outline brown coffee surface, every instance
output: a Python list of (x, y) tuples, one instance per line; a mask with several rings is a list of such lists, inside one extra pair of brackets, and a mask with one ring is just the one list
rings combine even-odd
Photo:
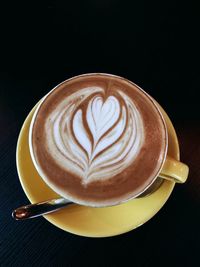
[(90, 74), (75, 77), (60, 84), (47, 95), (38, 109), (33, 122), (32, 132), (30, 130), (31, 153), (34, 163), (38, 171), (47, 184), (55, 191), (63, 196), (81, 204), (98, 206), (113, 205), (136, 196), (152, 183), (159, 172), (166, 154), (167, 138), (163, 119), (152, 99), (136, 85), (125, 79), (116, 76), (103, 74)]

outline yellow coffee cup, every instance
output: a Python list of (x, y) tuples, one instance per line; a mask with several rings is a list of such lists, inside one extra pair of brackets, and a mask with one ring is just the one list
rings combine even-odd
[[(118, 205), (131, 199), (143, 196), (147, 191), (151, 193), (152, 186), (156, 182), (158, 177), (180, 183), (184, 183), (187, 179), (189, 170), (187, 165), (167, 156), (168, 146), (168, 135), (166, 123), (159, 106), (154, 99), (138, 86), (132, 82), (124, 78), (110, 74), (98, 73), (93, 73), (89, 74), (85, 74), (74, 77), (63, 82), (51, 90), (43, 99), (36, 110), (34, 114), (30, 128), (29, 143), (32, 160), (38, 172), (48, 186), (63, 197), (68, 199), (78, 204), (89, 206), (100, 207)], [(117, 182), (120, 175), (123, 179), (121, 188), (125, 188), (126, 192), (116, 197), (119, 181), (115, 187), (109, 180), (109, 183), (101, 184), (101, 190), (97, 189), (98, 185), (93, 187), (87, 186), (87, 191), (84, 185), (85, 181), (85, 169), (89, 168), (87, 164), (83, 166), (83, 170), (76, 167), (81, 161), (77, 155), (81, 154), (82, 150), (85, 150), (90, 162), (91, 158), (89, 146), (86, 148), (84, 142), (82, 143), (83, 136), (92, 135), (91, 141), (85, 137), (85, 143), (89, 143), (92, 148), (92, 140), (96, 140), (96, 132), (100, 126), (95, 124), (97, 119), (92, 121), (92, 125), (86, 127), (79, 122), (77, 125), (83, 125), (74, 130), (76, 124), (74, 121), (79, 121), (79, 114), (83, 114), (81, 107), (77, 108), (75, 115), (71, 115), (65, 112), (65, 108), (72, 102), (72, 96), (76, 98), (85, 97), (88, 93), (89, 88), (82, 88), (80, 91), (80, 84), (90, 84), (94, 85), (97, 79), (100, 84), (109, 84), (106, 88), (100, 90), (111, 90), (111, 98), (114, 93), (110, 88), (112, 83), (117, 92), (124, 97), (123, 101), (127, 101), (127, 108), (129, 104), (129, 112), (133, 112), (132, 116), (136, 116), (136, 123), (131, 129), (135, 127), (137, 133), (140, 129), (145, 132), (144, 139), (148, 140), (144, 150), (141, 158), (137, 157), (137, 168), (135, 172), (119, 167), (114, 169)], [(59, 125), (66, 121), (62, 118), (55, 122), (54, 119), (58, 111), (54, 109), (45, 115), (46, 107), (51, 107), (52, 101), (61, 92), (67, 93), (74, 92), (70, 96), (70, 103), (66, 102), (65, 105), (60, 105), (64, 110), (59, 110), (60, 114), (63, 114), (73, 122), (73, 126), (66, 126), (72, 128), (73, 136), (70, 135), (71, 130), (66, 133), (62, 125), (63, 132), (56, 135), (60, 138), (58, 142), (58, 146), (56, 142), (51, 142), (52, 135), (46, 132), (47, 128), (53, 131), (53, 140), (56, 138), (54, 132), (55, 124)], [(71, 140), (75, 139), (78, 144), (78, 152), (72, 155), (77, 159), (69, 161), (64, 173), (60, 161), (57, 163), (57, 158), (62, 159), (63, 154), (68, 158), (73, 157), (69, 154), (74, 152), (69, 149), (70, 145), (64, 145), (64, 152), (60, 148), (60, 144), (64, 138)], [(140, 111), (146, 119), (146, 123), (143, 129), (138, 111), (131, 103), (131, 96), (134, 100), (136, 105), (140, 106)], [(134, 174), (139, 185), (135, 190), (131, 191)], [(44, 157), (45, 161), (42, 159), (43, 151), (40, 147), (48, 142), (48, 149), (44, 148), (46, 152)], [(98, 86), (95, 92), (93, 87), (88, 87), (94, 90), (89, 94), (95, 94), (95, 102), (100, 91)], [(154, 170), (149, 174), (141, 175), (143, 166), (148, 170)], [(86, 116), (93, 118), (98, 115), (87, 110), (88, 114)], [(115, 84), (120, 88), (126, 88), (127, 96), (119, 90), (123, 89), (116, 89)], [(157, 158), (156, 154), (152, 153), (153, 147), (156, 147), (156, 151), (162, 151)], [(46, 133), (41, 135), (44, 139), (41, 143), (33, 140), (40, 140), (38, 133)], [(141, 132), (141, 137), (136, 139), (137, 143), (142, 142), (143, 135)], [(98, 169), (104, 170), (104, 164), (96, 169), (99, 176)], [(108, 199), (106, 193), (112, 191), (112, 196)], [(90, 130), (88, 134), (89, 127), (97, 127), (97, 130)], [(78, 196), (74, 192), (74, 197), (72, 192), (76, 191), (76, 187), (79, 191)], [(75, 179), (78, 172), (82, 179)], [(48, 118), (48, 128), (46, 122), (44, 118)], [(69, 172), (69, 168), (73, 168), (73, 173)], [(73, 91), (77, 84), (78, 87), (77, 91)], [(55, 180), (55, 172), (59, 179)], [(52, 154), (48, 151), (58, 151)], [(68, 94), (64, 100), (68, 101)], [(101, 111), (104, 115), (104, 110), (102, 107)], [(94, 105), (89, 102), (87, 105)], [(42, 152), (37, 154), (37, 150)], [(110, 117), (113, 114), (108, 113)], [(62, 176), (62, 182), (59, 181)], [(97, 195), (93, 196), (95, 191)], [(120, 101), (115, 97), (116, 101)], [(62, 96), (61, 101), (64, 101)], [(132, 136), (135, 133), (131, 132)], [(152, 138), (153, 134), (156, 137)], [(129, 180), (126, 175), (129, 175)]]

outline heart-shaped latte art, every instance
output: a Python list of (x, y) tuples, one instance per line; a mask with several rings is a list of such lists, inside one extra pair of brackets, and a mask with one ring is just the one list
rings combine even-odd
[[(102, 138), (105, 133), (111, 131), (113, 126), (119, 118), (120, 114), (120, 106), (118, 101), (115, 97), (111, 96), (104, 102), (102, 97), (99, 96), (95, 97), (89, 102), (86, 115), (87, 121), (90, 131), (92, 135), (92, 140), (89, 139), (83, 124), (82, 111), (78, 110), (75, 114), (73, 121), (73, 130), (75, 134), (76, 138), (81, 146), (87, 151), (89, 160), (91, 162), (95, 156), (99, 153), (104, 149), (113, 143), (114, 143), (119, 134), (118, 135), (118, 131), (122, 130), (120, 128), (117, 132), (115, 128), (115, 135), (105, 136), (108, 138)], [(121, 126), (121, 121), (120, 124)], [(125, 123), (124, 124), (125, 127)]]
[(116, 95), (111, 95), (105, 98), (103, 89), (99, 87), (86, 88), (79, 91), (62, 101), (49, 117), (46, 123), (47, 144), (49, 150), (57, 163), (65, 170), (81, 178), (82, 183), (86, 185), (93, 181), (97, 181), (108, 179), (118, 174), (128, 167), (134, 160), (141, 148), (144, 136), (144, 132), (142, 120), (138, 111), (132, 100), (119, 89)]

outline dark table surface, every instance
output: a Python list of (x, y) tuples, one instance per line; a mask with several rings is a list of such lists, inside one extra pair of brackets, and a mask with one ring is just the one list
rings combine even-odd
[[(167, 5), (162, 1), (155, 4), (150, 1), (105, 1), (55, 1), (43, 2), (38, 5), (34, 2), (28, 3), (17, 2), (11, 6), (9, 1), (1, 7), (0, 82), (0, 244), (0, 266), (126, 266), (130, 265), (135, 266), (198, 266), (200, 235), (200, 145), (199, 76), (198, 32), (199, 28), (198, 9), (195, 5), (167, 1)], [(11, 217), (11, 210), (28, 202), (18, 180), (15, 158), (17, 137), (23, 122), (33, 105), (54, 86), (68, 77), (87, 72), (106, 72), (123, 76), (137, 83), (156, 99), (165, 109), (174, 123), (180, 143), (181, 153), (181, 160), (190, 166), (190, 174), (186, 184), (176, 186), (169, 200), (156, 216), (144, 225), (133, 231), (116, 237), (99, 239), (85, 238), (70, 234), (55, 227), (42, 218), (21, 222), (14, 221)]]

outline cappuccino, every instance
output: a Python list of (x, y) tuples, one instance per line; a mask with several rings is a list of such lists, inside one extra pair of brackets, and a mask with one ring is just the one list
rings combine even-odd
[(77, 203), (93, 206), (101, 206), (114, 205), (135, 197), (144, 191), (155, 179), (159, 173), (166, 155), (167, 143), (167, 137), (165, 124), (161, 114), (151, 97), (130, 81), (117, 76), (105, 74), (87, 74), (75, 77), (65, 81), (52, 90), (44, 99), (37, 109), (33, 119), (30, 134), (30, 141), (31, 155), (35, 166), (44, 181), (57, 193)]

